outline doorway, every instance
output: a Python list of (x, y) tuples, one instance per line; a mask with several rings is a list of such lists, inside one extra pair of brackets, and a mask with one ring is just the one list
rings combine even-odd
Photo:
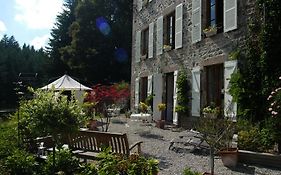
[(165, 92), (166, 90), (165, 96), (165, 100), (164, 102), (166, 103), (166, 107), (165, 118), (166, 122), (172, 123), (173, 121), (173, 113), (174, 103), (173, 105), (174, 101), (173, 99), (174, 93), (174, 75), (172, 71), (171, 73), (167, 73), (166, 76), (165, 86), (166, 84)]

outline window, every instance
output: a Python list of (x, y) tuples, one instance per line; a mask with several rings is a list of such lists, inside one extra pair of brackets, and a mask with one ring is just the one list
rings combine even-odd
[(149, 32), (148, 28), (147, 28), (143, 30), (141, 36), (141, 55), (147, 57), (148, 51), (148, 44)]
[(142, 77), (140, 80), (140, 100), (141, 102), (145, 102), (145, 101), (147, 97), (147, 93), (148, 89), (147, 90), (148, 84), (148, 77)]
[(173, 50), (175, 47), (175, 11), (173, 11), (173, 12), (166, 16), (164, 20), (164, 45), (168, 45), (172, 47)]
[(223, 30), (223, 0), (207, 0), (207, 11), (207, 23), (206, 27), (212, 26), (210, 27), (216, 27), (218, 32), (222, 32)]
[(206, 91), (206, 100), (207, 104), (205, 105), (210, 105), (213, 103), (217, 106), (221, 107), (223, 110), (223, 98), (224, 98), (222, 90), (224, 87), (224, 83), (223, 76), (224, 78), (223, 71), (223, 64), (215, 64), (217, 65), (207, 66), (205, 67), (206, 75), (206, 87), (205, 85)]

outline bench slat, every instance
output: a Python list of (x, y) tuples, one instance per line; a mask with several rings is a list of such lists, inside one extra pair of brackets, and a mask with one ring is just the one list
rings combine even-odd
[[(97, 153), (101, 152), (103, 147), (111, 147), (111, 152), (123, 154), (127, 156), (130, 154), (130, 149), (127, 136), (126, 134), (116, 133), (103, 132), (93, 131), (84, 131), (80, 130), (79, 132), (75, 134), (69, 135), (69, 148), (73, 150), (82, 150), (83, 152), (79, 151), (76, 155), (81, 157), (79, 158), (83, 158), (87, 157), (87, 159), (91, 159), (91, 155), (92, 155), (92, 159), (95, 159), (96, 154), (91, 154), (91, 152), (96, 153)], [(140, 152), (140, 144), (143, 142), (138, 142), (138, 143), (133, 146), (139, 145), (138, 146), (138, 152)]]

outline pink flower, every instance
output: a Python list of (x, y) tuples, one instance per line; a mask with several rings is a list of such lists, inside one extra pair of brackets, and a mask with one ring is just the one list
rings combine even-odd
[(272, 111), (271, 114), (273, 115), (277, 115), (279, 113), (275, 111)]
[(269, 107), (268, 111), (272, 111), (274, 109), (270, 108)]
[(271, 103), (271, 106), (274, 106), (276, 102), (274, 101), (275, 102)]

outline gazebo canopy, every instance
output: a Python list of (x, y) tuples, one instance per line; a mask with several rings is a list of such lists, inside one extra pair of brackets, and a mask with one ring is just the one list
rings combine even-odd
[(54, 90), (82, 90), (87, 91), (92, 90), (92, 89), (83, 85), (66, 74), (61, 77), (53, 82), (41, 88), (47, 90), (52, 88), (53, 86), (54, 88)]

